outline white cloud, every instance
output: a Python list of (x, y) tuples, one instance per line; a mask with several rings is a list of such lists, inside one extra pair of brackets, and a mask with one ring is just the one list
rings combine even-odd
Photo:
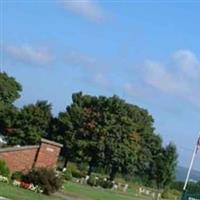
[(87, 18), (94, 21), (99, 22), (101, 22), (104, 18), (103, 12), (101, 8), (97, 3), (96, 1), (90, 0), (62, 0), (63, 4), (66, 9), (71, 11), (77, 14)]
[(109, 65), (108, 62), (101, 58), (96, 58), (95, 56), (89, 55), (88, 54), (77, 51), (70, 51), (65, 53), (65, 63), (70, 67), (75, 68), (80, 70), (81, 74), (81, 78), (86, 82), (91, 85), (94, 85), (105, 89), (109, 87), (108, 73), (106, 73)]
[(147, 95), (148, 91), (144, 88), (143, 88), (137, 84), (133, 84), (129, 82), (127, 82), (123, 85), (123, 89), (127, 95), (128, 94), (130, 96), (134, 96), (145, 97)]
[(9, 46), (4, 46), (4, 48), (3, 49), (7, 58), (15, 61), (27, 64), (41, 65), (45, 65), (50, 63), (53, 59), (53, 56), (52, 56), (47, 48), (39, 47), (40, 48), (35, 48), (29, 45), (16, 46), (12, 45), (7, 45)]
[(181, 68), (179, 69), (189, 78), (199, 78), (200, 76), (200, 61), (194, 53), (188, 50), (178, 50), (173, 56), (174, 59), (176, 64), (178, 65), (176, 66)]
[(97, 64), (96, 58), (93, 57), (86, 54), (74, 51), (72, 51), (65, 54), (65, 61), (67, 64), (71, 64), (71, 65), (83, 67), (90, 68), (94, 68)]
[(200, 61), (195, 54), (190, 51), (186, 50), (179, 50), (173, 54), (172, 59), (172, 65), (165, 64), (155, 61), (149, 60), (145, 62), (144, 67), (143, 76), (144, 74), (144, 81), (147, 85), (165, 93), (181, 97), (195, 105), (200, 106), (200, 91), (198, 87), (200, 84)]

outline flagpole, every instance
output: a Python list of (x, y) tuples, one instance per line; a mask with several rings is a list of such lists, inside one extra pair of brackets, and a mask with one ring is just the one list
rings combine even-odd
[[(194, 150), (190, 164), (187, 174), (187, 175), (183, 189), (184, 193), (186, 190), (189, 179), (190, 175), (194, 162), (195, 156), (197, 152), (198, 148), (198, 141), (197, 143), (195, 146)], [(199, 141), (200, 135), (200, 133), (198, 139)]]

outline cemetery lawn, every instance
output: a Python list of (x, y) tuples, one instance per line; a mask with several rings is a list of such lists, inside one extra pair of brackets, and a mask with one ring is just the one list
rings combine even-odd
[(39, 194), (28, 190), (16, 187), (8, 184), (2, 183), (0, 183), (0, 196), (6, 197), (12, 200), (62, 200), (59, 198), (46, 196), (46, 195)]
[(146, 196), (141, 196), (136, 193), (137, 192), (132, 189), (129, 189), (126, 193), (117, 191), (113, 191), (106, 189), (97, 188), (93, 188), (89, 186), (71, 182), (67, 182), (64, 186), (64, 189), (67, 194), (78, 197), (84, 200), (150, 200), (152, 199)]

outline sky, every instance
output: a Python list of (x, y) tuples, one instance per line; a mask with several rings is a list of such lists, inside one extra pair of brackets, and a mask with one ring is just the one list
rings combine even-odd
[[(7, 72), (10, 76), (14, 76), (23, 86), (21, 97), (15, 104), (19, 107), (40, 100), (48, 100), (53, 106), (53, 111), (55, 115), (66, 108), (71, 102), (72, 93), (80, 91), (87, 94), (112, 96), (116, 94), (128, 102), (142, 107), (148, 110), (155, 120), (155, 132), (161, 135), (165, 145), (172, 141), (177, 145), (179, 156), (179, 164), (185, 166), (189, 165), (191, 155), (200, 130), (200, 43), (199, 39), (200, 31), (200, 1), (188, 1), (184, 0), (170, 1), (164, 1), (105, 0), (99, 1), (85, 0), (81, 1), (45, 0), (30, 1), (20, 0), (0, 0), (0, 55), (1, 71)], [(200, 151), (196, 158), (194, 169), (200, 169)]]

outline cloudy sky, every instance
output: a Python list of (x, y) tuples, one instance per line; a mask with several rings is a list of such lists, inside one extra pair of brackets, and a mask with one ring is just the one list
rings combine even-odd
[[(94, 95), (111, 95), (116, 94), (130, 102), (148, 109), (155, 119), (156, 132), (162, 135), (165, 144), (173, 141), (178, 147), (180, 164), (187, 166), (200, 129), (200, 43), (199, 39), (200, 31), (199, 23), (200, 19), (200, 4), (196, 1), (177, 1), (177, 3), (168, 1), (128, 1), (113, 0), (98, 1), (86, 0), (82, 1), (42, 0), (34, 1), (12, 0), (1, 0), (1, 52), (1, 70), (5, 71), (16, 78), (23, 86), (22, 98), (17, 102), (18, 106), (33, 102), (39, 99), (46, 99), (53, 104), (53, 111), (55, 115), (66, 107), (71, 101), (71, 93), (80, 91)], [(200, 154), (195, 164), (195, 169), (200, 168)]]

